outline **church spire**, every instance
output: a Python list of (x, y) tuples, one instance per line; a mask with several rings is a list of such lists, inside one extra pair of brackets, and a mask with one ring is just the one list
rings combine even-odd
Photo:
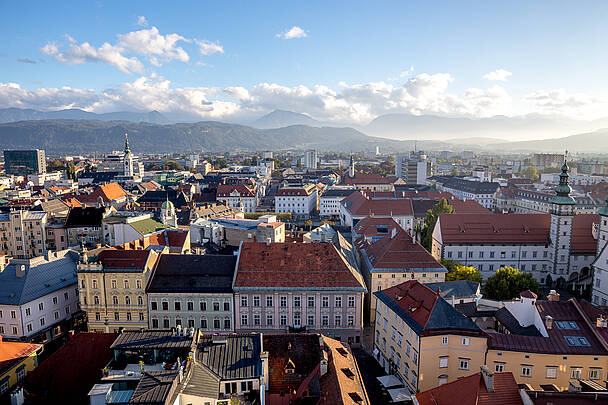
[(126, 132), (125, 135), (125, 148), (124, 152), (126, 154), (124, 155), (132, 153), (130, 151), (128, 138), (128, 134)]
[(555, 189), (557, 195), (550, 201), (554, 204), (563, 205), (574, 205), (575, 203), (574, 199), (570, 195), (572, 189), (569, 184), (569, 167), (567, 163), (567, 157), (568, 151), (566, 151), (564, 158), (564, 162), (561, 168), (561, 172), (559, 182)]

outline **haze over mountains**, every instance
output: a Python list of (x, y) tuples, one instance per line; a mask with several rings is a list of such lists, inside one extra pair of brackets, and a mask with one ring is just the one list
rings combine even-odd
[[(118, 112), (98, 114), (76, 109), (46, 112), (29, 109), (7, 108), (0, 111), (0, 144), (7, 148), (41, 148), (58, 152), (77, 151), (81, 152), (120, 149), (124, 132), (128, 132), (135, 142), (139, 141), (139, 150), (144, 153), (165, 150), (175, 152), (204, 149), (209, 151), (303, 148), (349, 151), (373, 150), (377, 144), (383, 150), (398, 152), (414, 149), (439, 150), (443, 149), (460, 150), (464, 149), (514, 151), (562, 151), (566, 148), (574, 152), (608, 153), (608, 128), (608, 119), (580, 121), (559, 117), (536, 115), (513, 117), (499, 116), (481, 119), (458, 118), (427, 115), (396, 114), (382, 115), (364, 126), (349, 127), (338, 123), (321, 122), (307, 115), (283, 110), (276, 110), (257, 119), (250, 126), (216, 121), (188, 122), (179, 123), (177, 117), (155, 111), (147, 112)], [(519, 139), (537, 139), (523, 141)]]

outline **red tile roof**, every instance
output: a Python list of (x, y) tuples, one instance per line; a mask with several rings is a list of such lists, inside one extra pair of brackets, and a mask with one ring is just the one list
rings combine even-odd
[(398, 179), (394, 176), (387, 176), (387, 177), (377, 174), (358, 173), (353, 177), (345, 176), (344, 180), (344, 184), (350, 185), (363, 184), (393, 184)]
[(233, 192), (237, 192), (241, 197), (255, 197), (255, 191), (244, 185), (240, 184), (232, 185), (228, 185), (222, 184), (217, 187), (217, 194), (216, 192), (217, 197), (230, 197)]
[(112, 333), (87, 333), (81, 332), (73, 337), (63, 346), (44, 361), (26, 377), (26, 390), (30, 395), (30, 399), (35, 403), (47, 404), (56, 403), (69, 404), (88, 403), (88, 392), (94, 384), (98, 383), (101, 377), (101, 369), (113, 358), (113, 353), (110, 347), (119, 334)]
[(526, 290), (520, 293), (520, 295), (521, 297), (526, 298), (535, 299), (537, 298), (537, 294), (536, 294), (530, 290)]
[(464, 214), (486, 214), (490, 213), (490, 211), (474, 200), (468, 200), (464, 201), (459, 199), (454, 198), (454, 199), (447, 200), (450, 205), (454, 208), (455, 213)]
[(0, 337), (0, 374), (4, 373), (22, 361), (36, 351), (41, 349), (43, 345), (30, 343), (10, 342), (2, 341)]
[(264, 288), (278, 287), (283, 288), (330, 288), (347, 288), (364, 289), (363, 284), (351, 271), (350, 267), (331, 243), (315, 243), (311, 244), (297, 243), (273, 243), (269, 245), (263, 243), (249, 242), (243, 242), (240, 251), (234, 284), (235, 288), (251, 287)]
[(279, 188), (274, 196), (308, 196), (316, 190), (316, 186), (311, 184), (300, 188), (291, 187), (283, 188)]
[(92, 194), (96, 196), (100, 196), (106, 201), (110, 201), (117, 200), (121, 198), (126, 197), (126, 193), (118, 183), (109, 183), (104, 185), (100, 185)]
[(367, 216), (371, 215), (378, 216), (413, 216), (414, 213), (411, 199), (377, 199), (373, 200), (368, 198), (363, 192), (359, 191), (353, 193), (340, 202), (355, 216)]
[[(489, 333), (488, 347), (492, 349), (523, 352), (583, 355), (594, 354), (607, 355), (608, 351), (604, 342), (600, 341), (586, 319), (576, 300), (572, 299), (566, 301), (536, 301), (536, 307), (542, 320), (548, 315), (553, 318), (553, 327), (547, 330), (549, 337), (537, 336), (528, 336), (512, 334)], [(584, 337), (589, 342), (589, 346), (572, 346), (567, 344), (565, 337)], [(561, 329), (555, 321), (571, 321), (577, 323), (578, 329)]]
[[(358, 235), (365, 237), (384, 236), (391, 233), (392, 229), (402, 230), (402, 229), (398, 223), (392, 218), (372, 217), (368, 216), (359, 221), (354, 228), (354, 232)], [(387, 229), (387, 232), (379, 232), (378, 227), (382, 227), (382, 230)]]
[[(441, 214), (439, 220), (441, 235), (443, 243), (531, 243), (540, 244), (549, 242), (550, 222), (550, 214), (467, 214), (455, 213), (453, 214)], [(593, 236), (592, 225), (599, 223), (599, 214), (580, 214), (574, 216), (573, 225), (573, 233), (572, 252), (577, 253), (594, 253), (597, 243)]]
[(429, 390), (416, 394), (416, 399), (420, 405), (454, 405), (456, 397), (458, 405), (524, 405), (519, 393), (518, 386), (511, 372), (497, 373), (494, 373), (494, 392), (488, 392), (480, 372), (451, 382)]
[(129, 250), (105, 249), (99, 255), (99, 260), (105, 269), (144, 269), (151, 251), (145, 250)]
[(386, 268), (407, 271), (426, 269), (437, 271), (446, 271), (444, 267), (422, 246), (418, 243), (414, 243), (410, 235), (405, 231), (400, 228), (395, 235), (390, 234), (371, 244), (365, 244), (357, 243), (359, 249), (363, 249), (367, 257), (370, 261), (374, 269)]
[(381, 291), (387, 296), (392, 299), (393, 303), (407, 313), (409, 317), (413, 319), (420, 327), (424, 329), (430, 317), (436, 302), (440, 296), (432, 290), (415, 280), (411, 280)]

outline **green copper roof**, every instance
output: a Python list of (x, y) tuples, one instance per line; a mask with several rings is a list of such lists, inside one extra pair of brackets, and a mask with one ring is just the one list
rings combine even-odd
[(551, 203), (559, 205), (575, 205), (575, 201), (570, 195), (572, 189), (569, 185), (568, 178), (569, 180), (569, 174), (568, 176), (569, 168), (565, 159), (564, 163), (561, 168), (562, 172), (560, 176), (559, 184), (555, 187), (556, 196), (552, 198)]

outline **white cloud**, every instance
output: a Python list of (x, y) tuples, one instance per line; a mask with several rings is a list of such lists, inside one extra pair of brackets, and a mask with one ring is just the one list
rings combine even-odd
[[(136, 79), (102, 91), (67, 87), (53, 88), (25, 89), (15, 83), (0, 83), (0, 108), (7, 107), (32, 108), (43, 110), (70, 108), (81, 108), (88, 111), (103, 112), (126, 110), (154, 110), (198, 118), (223, 120), (257, 116), (276, 109), (285, 109), (307, 114), (319, 120), (364, 124), (379, 115), (390, 113), (433, 114), (447, 116), (487, 117), (500, 114), (509, 115), (513, 114), (513, 100), (505, 88), (496, 84), (488, 88), (469, 88), (458, 94), (450, 92), (450, 86), (456, 80), (448, 73), (421, 73), (409, 78), (401, 85), (382, 81), (356, 84), (340, 83), (335, 89), (324, 85), (305, 86), (301, 85), (288, 87), (277, 83), (260, 83), (252, 87), (230, 86), (224, 88), (210, 87), (176, 87), (168, 80), (154, 74), (141, 76)], [(583, 94), (570, 93), (560, 89), (534, 92), (517, 102), (528, 106), (518, 114), (534, 112), (560, 114), (580, 118), (596, 118), (604, 116), (608, 100)], [(54, 53), (52, 45), (49, 49), (50, 54)]]
[(588, 95), (581, 93), (569, 93), (562, 89), (555, 89), (551, 90), (540, 90), (526, 95), (524, 100), (529, 104), (534, 111), (547, 114), (554, 114), (570, 116), (576, 118), (582, 118), (591, 119), (605, 116), (608, 99)]
[(66, 50), (60, 51), (58, 46), (54, 43), (50, 43), (41, 48), (40, 51), (45, 54), (54, 57), (57, 61), (65, 63), (78, 64), (100, 62), (113, 66), (125, 73), (137, 72), (142, 74), (143, 70), (143, 64), (135, 57), (127, 57), (122, 54), (122, 48), (105, 43), (97, 49), (86, 42), (80, 44), (72, 38), (68, 36), (68, 40), (70, 44)]
[[(189, 62), (191, 56), (180, 46), (180, 43), (189, 43), (194, 41), (175, 33), (163, 35), (159, 32), (158, 28), (154, 26), (148, 29), (143, 29), (117, 35), (117, 40), (115, 44), (104, 43), (101, 47), (97, 48), (87, 42), (79, 43), (68, 35), (69, 46), (65, 49), (61, 49), (57, 43), (48, 43), (39, 49), (42, 53), (52, 56), (59, 62), (77, 64), (100, 62), (113, 66), (126, 73), (144, 73), (144, 64), (135, 55), (141, 55), (147, 57), (149, 63), (155, 66), (160, 66), (165, 62), (174, 61)], [(199, 39), (195, 40), (202, 55), (209, 55), (215, 53), (224, 53), (223, 47), (217, 43)], [(145, 17), (140, 17), (138, 22), (145, 22)]]
[(485, 79), (493, 81), (501, 81), (505, 82), (512, 74), (511, 72), (504, 69), (498, 69), (496, 70), (488, 73), (483, 76)]
[(148, 26), (148, 22), (145, 16), (138, 16), (137, 23), (138, 26), (146, 27)]
[(300, 38), (304, 38), (307, 37), (307, 32), (303, 29), (298, 26), (294, 26), (289, 29), (276, 35), (277, 38), (290, 39)]
[(207, 40), (198, 40), (198, 39), (194, 42), (199, 46), (199, 50), (202, 55), (210, 55), (215, 53), (219, 53), (223, 54), (225, 52), (224, 51), (223, 47), (216, 42), (215, 43)]

